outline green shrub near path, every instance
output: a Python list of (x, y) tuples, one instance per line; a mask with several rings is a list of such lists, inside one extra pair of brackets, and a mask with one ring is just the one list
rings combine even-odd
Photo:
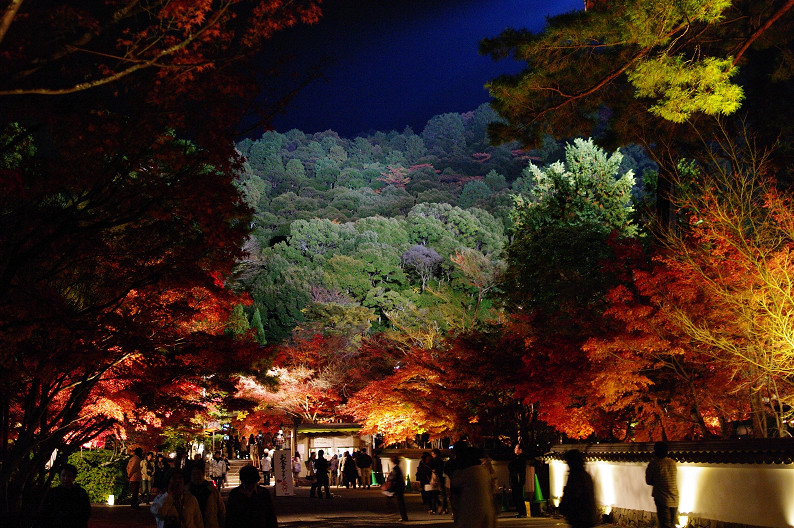
[[(71, 454), (68, 461), (77, 467), (78, 473), (76, 482), (86, 490), (92, 503), (106, 503), (110, 494), (114, 495), (116, 502), (120, 502), (128, 493), (128, 486), (125, 474), (125, 470), (128, 457), (122, 457), (110, 450), (102, 449), (95, 450), (84, 450)], [(57, 476), (53, 485), (59, 484)]]

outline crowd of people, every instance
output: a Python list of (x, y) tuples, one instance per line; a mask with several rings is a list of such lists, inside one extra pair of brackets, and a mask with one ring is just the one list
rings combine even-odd
[[(569, 468), (568, 478), (558, 507), (559, 511), (573, 528), (591, 528), (601, 521), (595, 498), (595, 486), (591, 475), (586, 471), (584, 455), (578, 449), (571, 449), (564, 454), (564, 459)], [(646, 484), (652, 487), (652, 495), (657, 511), (657, 528), (674, 528), (677, 523), (677, 511), (679, 499), (677, 484), (677, 469), (676, 462), (668, 456), (668, 446), (666, 442), (655, 442), (653, 450), (653, 457), (646, 468), (645, 477)]]
[[(270, 493), (267, 489), (259, 485), (260, 472), (250, 464), (239, 469), (240, 485), (231, 490), (225, 503), (221, 498), (220, 491), (216, 486), (205, 479), (205, 469), (201, 463), (195, 463), (187, 470), (174, 470), (169, 475), (167, 488), (152, 501), (150, 510), (155, 517), (158, 528), (261, 528), (277, 528), (277, 520)], [(189, 481), (185, 484), (185, 477), (189, 473)]]
[[(199, 454), (191, 459), (181, 450), (173, 458), (136, 448), (126, 467), (132, 497), (131, 508), (139, 508), (141, 502), (149, 503), (159, 528), (277, 528), (277, 522), (270, 492), (259, 484), (263, 473), (269, 481), (268, 451), (264, 450), (239, 470), (240, 485), (231, 490), (226, 501), (222, 500), (220, 492), (224, 485), (229, 468), (228, 456), (218, 449), (207, 462)], [(499, 506), (499, 490), (491, 462), (481, 451), (462, 440), (455, 445), (449, 459), (445, 460), (438, 449), (423, 453), (415, 474), (423, 502), (431, 514), (453, 514), (454, 528), (495, 528)], [(323, 449), (311, 454), (305, 465), (311, 486), (310, 497), (331, 498), (330, 485), (371, 488), (373, 464), (381, 464), (363, 449), (326, 458)], [(585, 469), (585, 458), (580, 451), (573, 449), (563, 454), (570, 471), (559, 505), (559, 511), (573, 528), (591, 528), (600, 522), (593, 479)], [(58, 528), (87, 528), (91, 507), (87, 493), (75, 481), (78, 469), (68, 463), (60, 472), (60, 484), (51, 490), (46, 498), (43, 518), (47, 526)], [(672, 528), (676, 521), (678, 501), (676, 462), (669, 457), (667, 443), (657, 442), (654, 446), (654, 456), (646, 470), (646, 483), (652, 487), (652, 496), (656, 505), (659, 528)], [(389, 499), (394, 499), (401, 519), (408, 520), (404, 498), (406, 479), (399, 456), (392, 456), (390, 472), (380, 488)], [(512, 493), (518, 517), (526, 516), (524, 493), (527, 460), (518, 444), (514, 450), (515, 455), (508, 465)], [(302, 471), (301, 455), (296, 451), (292, 469), (296, 475)]]
[[(311, 483), (319, 479), (323, 482), (327, 481), (329, 486), (370, 489), (372, 485), (374, 466), (380, 467), (380, 461), (368, 454), (365, 447), (358, 450), (346, 451), (340, 456), (334, 453), (330, 458), (326, 458), (324, 450), (312, 452), (307, 460), (303, 463), (300, 452), (295, 452), (291, 461), (293, 477), (293, 482), (297, 483), (305, 480), (300, 477), (305, 467), (305, 479)], [(315, 497), (314, 492), (310, 496)]]
[[(482, 451), (460, 441), (453, 448), (451, 457), (445, 461), (438, 449), (423, 453), (415, 474), (424, 503), (432, 515), (453, 512), (454, 528), (495, 528), (497, 515), (500, 509), (499, 489), (490, 458), (483, 455)], [(585, 457), (578, 449), (571, 449), (563, 455), (570, 470), (558, 510), (573, 528), (591, 528), (601, 522), (600, 513), (597, 506), (593, 479), (585, 468)], [(668, 456), (668, 445), (664, 442), (655, 442), (654, 455), (646, 469), (646, 484), (652, 487), (652, 495), (656, 506), (658, 528), (672, 528), (676, 525), (678, 504), (677, 473), (675, 461)], [(527, 517), (524, 493), (526, 481), (527, 459), (520, 445), (515, 445), (513, 457), (508, 465), (510, 484), (517, 517)], [(396, 498), (401, 519), (407, 520), (404, 501), (405, 481), (398, 457), (392, 457), (393, 469), (383, 488), (385, 495)]]
[[(258, 484), (261, 479), (259, 468), (249, 464), (240, 469), (240, 485), (230, 491), (227, 501), (222, 500), (220, 491), (225, 485), (230, 465), (227, 457), (219, 448), (207, 461), (199, 453), (190, 458), (184, 450), (178, 450), (174, 458), (150, 452), (143, 457), (142, 449), (136, 448), (127, 465), (127, 476), (130, 483), (131, 507), (136, 510), (142, 502), (148, 503), (159, 528), (274, 528), (278, 526), (269, 491)], [(212, 481), (205, 479), (208, 474)]]
[[(265, 485), (269, 485), (271, 451), (264, 447), (260, 450), (255, 436), (251, 435), (251, 441), (245, 441), (245, 450), (236, 448), (235, 437), (230, 438), (221, 449), (216, 449), (211, 457), (205, 458), (199, 453), (190, 458), (185, 450), (179, 448), (173, 458), (160, 453), (149, 452), (144, 455), (141, 448), (136, 448), (126, 467), (127, 478), (130, 484), (131, 507), (137, 510), (142, 502), (150, 504), (150, 510), (155, 517), (158, 528), (195, 528), (246, 527), (276, 528), (277, 522), (269, 491), (260, 485), (260, 470), (265, 476)], [(220, 492), (227, 484), (230, 467), (230, 458), (243, 458), (252, 460), (240, 470), (240, 485), (230, 491), (226, 503), (222, 500)]]
[(273, 451), (283, 449), (285, 444), (285, 438), (283, 432), (279, 431), (271, 435), (263, 433), (261, 430), (255, 435), (251, 434), (247, 436), (234, 434), (225, 436), (219, 449), (228, 459), (249, 459), (255, 467), (259, 467), (261, 458), (263, 458), (266, 453), (272, 456)]
[[(215, 483), (206, 479), (207, 470), (205, 461), (201, 457), (190, 459), (180, 452), (175, 459), (152, 453), (143, 454), (142, 449), (136, 448), (126, 467), (132, 497), (131, 507), (138, 510), (141, 502), (148, 502), (158, 528), (277, 528), (277, 520), (270, 493), (266, 488), (259, 485), (260, 471), (249, 463), (239, 471), (240, 485), (231, 490), (226, 501), (222, 499), (219, 488)], [(48, 492), (37, 526), (51, 528), (87, 528), (91, 512), (91, 506), (88, 494), (75, 480), (77, 476), (77, 467), (66, 463), (59, 475), (60, 483)]]
[(170, 476), (175, 471), (179, 471), (189, 481), (191, 470), (194, 466), (199, 467), (204, 471), (208, 471), (217, 490), (223, 488), (230, 465), (227, 457), (221, 455), (221, 450), (216, 450), (213, 457), (206, 461), (199, 453), (190, 458), (184, 449), (176, 450), (176, 455), (172, 458), (165, 454), (161, 453), (148, 452), (144, 455), (141, 448), (136, 448), (126, 466), (126, 473), (130, 486), (131, 506), (134, 510), (140, 507), (141, 502), (149, 504), (154, 497), (159, 495), (168, 488)]

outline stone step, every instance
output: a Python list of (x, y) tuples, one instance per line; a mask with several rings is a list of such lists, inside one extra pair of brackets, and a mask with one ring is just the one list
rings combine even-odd
[(240, 469), (245, 466), (251, 464), (250, 460), (243, 459), (243, 460), (235, 459), (230, 461), (230, 466), (228, 472), (227, 471), (226, 483), (225, 487), (230, 488), (236, 487), (240, 485), (239, 474)]

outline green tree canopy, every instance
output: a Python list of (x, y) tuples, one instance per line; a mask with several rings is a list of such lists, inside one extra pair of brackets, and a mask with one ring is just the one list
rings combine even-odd
[(465, 209), (473, 206), (478, 205), (488, 199), (493, 193), (492, 189), (483, 181), (475, 180), (466, 184), (458, 198), (458, 206)]
[(594, 145), (592, 140), (577, 139), (565, 148), (565, 163), (556, 162), (543, 169), (531, 163), (524, 172), (531, 178), (530, 201), (525, 203), (519, 196), (518, 201), (518, 213), (520, 228), (536, 230), (550, 224), (559, 223), (571, 225), (588, 224), (601, 225), (607, 233), (614, 229), (624, 236), (637, 235), (637, 228), (632, 219), (633, 206), (631, 192), (635, 182), (633, 173), (629, 171), (622, 175), (618, 174), (623, 158), (619, 151), (608, 157), (604, 150)]
[(542, 309), (548, 311), (588, 308), (600, 302), (602, 297), (614, 283), (614, 277), (605, 271), (604, 263), (615, 257), (607, 238), (614, 232), (628, 238), (637, 234), (637, 226), (632, 222), (631, 191), (634, 181), (631, 171), (619, 176), (617, 172), (623, 158), (618, 152), (609, 156), (589, 140), (575, 140), (566, 150), (566, 163), (556, 162), (543, 169), (531, 164), (526, 171), (532, 182), (529, 199), (517, 195), (514, 216), (514, 238), (507, 251), (508, 268), (505, 274), (502, 289), (513, 306), (522, 310)]
[(494, 108), (504, 120), (490, 125), (492, 141), (518, 140), (536, 146), (546, 133), (558, 137), (594, 136), (602, 144), (611, 148), (636, 142), (646, 148), (659, 166), (659, 187), (657, 212), (661, 221), (668, 224), (672, 216), (669, 199), (675, 194), (671, 183), (676, 179), (678, 159), (701, 156), (702, 138), (715, 136), (718, 125), (737, 130), (749, 122), (763, 144), (779, 142), (784, 146), (774, 154), (776, 167), (792, 166), (794, 123), (788, 97), (792, 90), (792, 13), (793, 1), (758, 1), (701, 0), (685, 1), (605, 0), (594, 2), (591, 9), (553, 17), (541, 33), (509, 29), (496, 38), (483, 40), (480, 50), (496, 59), (511, 57), (527, 65), (519, 74), (501, 76), (488, 83)]
[[(533, 137), (539, 139), (543, 133), (574, 135), (581, 132), (583, 123), (597, 121), (599, 107), (621, 91), (649, 100), (648, 111), (674, 122), (682, 122), (697, 111), (712, 115), (728, 115), (738, 110), (744, 92), (733, 80), (736, 63), (744, 52), (740, 39), (750, 37), (746, 23), (735, 18), (745, 6), (743, 1), (733, 7), (730, 0), (701, 0), (686, 2), (668, 0), (650, 3), (639, 0), (611, 0), (599, 3), (594, 9), (553, 17), (542, 33), (536, 34), (527, 31), (507, 30), (499, 37), (483, 41), (480, 51), (496, 58), (512, 57), (527, 63), (527, 69), (515, 75), (501, 77), (490, 82), (488, 88), (495, 99), (494, 108), (508, 121), (492, 125), (492, 130), (498, 138)], [(764, 19), (774, 14), (775, 8), (770, 5), (764, 11)], [(634, 91), (620, 87), (621, 82), (630, 84)]]

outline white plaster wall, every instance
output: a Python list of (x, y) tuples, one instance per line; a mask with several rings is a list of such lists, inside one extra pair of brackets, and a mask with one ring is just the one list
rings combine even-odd
[[(794, 526), (794, 465), (748, 464), (722, 464), (706, 465), (678, 463), (679, 513), (702, 518), (749, 525), (786, 528)], [(587, 464), (586, 468), (594, 479), (597, 502), (602, 505), (655, 512), (650, 486), (646, 486), (644, 478), (646, 464), (597, 462)], [(550, 487), (552, 500), (560, 498), (567, 477), (567, 465), (560, 461), (550, 461)]]
[[(507, 461), (492, 461), (492, 466), (494, 470), (494, 475), (497, 481), (497, 488), (503, 488), (510, 489), (508, 463)], [(401, 466), (403, 470), (410, 478), (412, 482), (415, 480), (415, 473), (420, 460), (413, 458), (401, 457)], [(528, 500), (532, 499), (534, 492), (534, 476), (535, 472), (534, 467), (528, 464), (527, 469), (525, 489), (525, 494)], [(392, 464), (388, 456), (381, 456), (381, 465), (385, 476), (391, 471)]]

